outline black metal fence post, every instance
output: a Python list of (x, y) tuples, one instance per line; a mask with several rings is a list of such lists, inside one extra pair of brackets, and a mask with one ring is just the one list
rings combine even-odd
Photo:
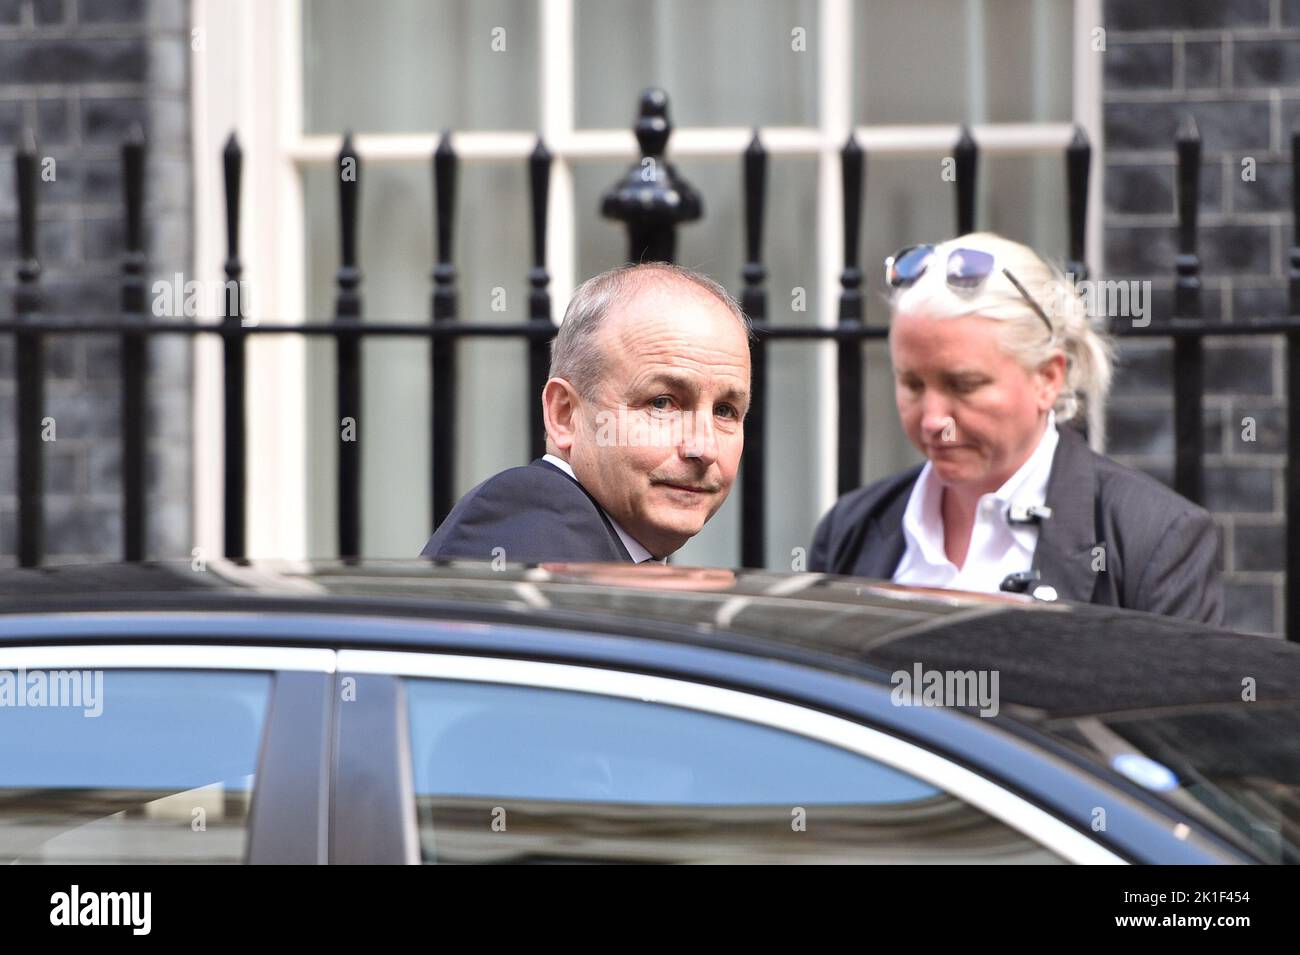
[(660, 88), (642, 92), (635, 132), (642, 154), (641, 160), (632, 164), (623, 178), (603, 196), (602, 216), (626, 223), (629, 239), (628, 262), (675, 262), (676, 231), (679, 224), (699, 219), (704, 212), (701, 196), (665, 158), (666, 145), (672, 129), (668, 116), (668, 97)]
[(338, 549), (341, 560), (356, 559), (361, 553), (362, 461), (362, 379), (359, 326), (361, 322), (361, 297), (358, 289), (362, 276), (357, 264), (356, 238), (359, 213), (359, 196), (361, 165), (349, 132), (345, 136), (335, 165), (339, 181), (341, 260), (336, 276), (337, 288), (335, 323), (340, 330), (337, 340), (337, 414), (339, 433), (338, 471)]
[[(1203, 343), (1200, 335), (1177, 335), (1174, 342), (1175, 489), (1190, 500), (1200, 503), (1202, 499), (1203, 403)], [(1196, 252), (1201, 140), (1194, 120), (1189, 116), (1178, 132), (1176, 143), (1178, 158), (1179, 251), (1175, 261), (1177, 274), (1175, 290), (1173, 325), (1199, 326), (1201, 318), (1200, 277), (1200, 261)]]
[(242, 151), (233, 130), (223, 148), (227, 253), (223, 268), (226, 278), (221, 334), (223, 358), (223, 419), (224, 429), (223, 452), (223, 552), (227, 558), (238, 561), (246, 559), (246, 475), (245, 336), (242, 325), (243, 303), (239, 291), (243, 267), (240, 258), (239, 231), (242, 163)]
[(16, 381), (16, 418), (18, 481), (18, 560), (21, 567), (35, 567), (41, 563), (45, 547), (44, 504), (44, 456), (43, 441), (45, 397), (45, 344), (42, 331), (37, 327), (42, 302), (38, 285), (41, 269), (36, 250), (37, 193), (37, 152), (34, 133), (25, 129), (21, 145), (15, 155), (16, 188), (19, 208), (19, 250), (18, 283), (14, 293), (14, 309), (19, 328), (15, 335)]
[(957, 234), (964, 235), (975, 231), (977, 190), (978, 147), (969, 128), (963, 125), (953, 151), (956, 179), (956, 212)]
[(549, 337), (556, 332), (551, 313), (551, 301), (548, 289), (550, 278), (546, 267), (547, 253), (546, 237), (548, 216), (549, 187), (552, 156), (539, 136), (528, 162), (530, 176), (533, 240), (533, 267), (529, 273), (529, 321), (536, 333), (528, 339), (530, 460), (540, 457), (545, 453), (545, 429), (541, 401), (541, 395), (549, 376)]
[[(147, 532), (145, 500), (148, 417), (145, 390), (148, 372), (147, 340), (143, 328), (121, 335), (123, 516), (124, 522), (124, 560), (144, 560)], [(126, 233), (126, 253), (122, 264), (121, 309), (125, 319), (133, 319), (142, 325), (146, 322), (145, 305), (143, 214), (143, 194), (145, 147), (143, 131), (137, 124), (131, 131), (122, 148)]]
[[(456, 348), (454, 340), (448, 337), (434, 337), (431, 346), (431, 437), (432, 511), (435, 528), (447, 517), (453, 507), (454, 459), (457, 408), (456, 391)], [(455, 320), (457, 313), (456, 270), (452, 264), (454, 211), (458, 162), (449, 131), (444, 130), (433, 158), (433, 172), (435, 199), (436, 264), (433, 272), (432, 319), (434, 325)]]
[[(838, 427), (837, 446), (838, 473), (837, 490), (841, 496), (861, 485), (861, 456), (865, 439), (863, 409), (865, 379), (862, 354), (862, 340), (846, 335), (837, 344)], [(841, 274), (841, 291), (839, 305), (839, 328), (850, 331), (863, 325), (863, 273), (860, 267), (860, 224), (864, 185), (864, 153), (851, 132), (841, 154), (843, 189), (844, 268)]]
[[(741, 541), (741, 564), (746, 567), (764, 567), (766, 542), (765, 523), (766, 416), (767, 344), (759, 333), (751, 343), (751, 398), (745, 422), (745, 449), (740, 472), (742, 500)], [(743, 271), (742, 309), (750, 319), (757, 334), (767, 324), (767, 292), (764, 285), (767, 273), (762, 261), (762, 239), (766, 189), (767, 154), (756, 128), (743, 157), (744, 222), (746, 261)]]

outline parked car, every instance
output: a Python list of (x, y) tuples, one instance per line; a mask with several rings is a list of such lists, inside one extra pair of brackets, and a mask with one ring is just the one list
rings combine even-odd
[(213, 562), (54, 567), (0, 572), (0, 863), (808, 862), (1111, 863), (1295, 862), (1300, 845), (1300, 648), (1277, 639), (1228, 633), (1142, 613), (814, 575), (623, 565), (505, 567), (468, 563)]

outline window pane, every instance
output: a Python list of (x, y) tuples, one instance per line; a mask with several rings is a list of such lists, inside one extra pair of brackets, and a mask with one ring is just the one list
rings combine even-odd
[[(1072, 0), (915, 0), (864, 0), (854, 4), (854, 116), (858, 124), (897, 124), (1068, 121), (1072, 114)], [(924, 51), (922, 67), (918, 69), (918, 51)]]
[[(238, 863), (244, 860), (249, 808), (271, 684), (270, 674), (108, 670), (100, 672), (72, 671), (63, 677), (84, 674), (83, 687), (97, 689), (98, 705), (47, 705), (0, 708), (0, 862), (77, 864), (100, 863)], [(39, 671), (28, 671), (28, 684)]]
[[(575, 65), (576, 121), (579, 128), (627, 128), (633, 121), (642, 89), (658, 85), (670, 95), (670, 118), (678, 125), (816, 125), (818, 16), (816, 0), (663, 0), (650, 4), (633, 0), (577, 0), (575, 5), (576, 61)], [(795, 50), (794, 29), (804, 30), (804, 50)]]
[(980, 174), (984, 181), (977, 225), (1031, 246), (1049, 260), (1063, 267), (1068, 251), (1068, 226), (1065, 153), (1063, 149), (1058, 155), (1011, 156), (984, 157)]
[(446, 127), (454, 129), (534, 129), (538, 126), (538, 4), (503, 0), (385, 0), (379, 3), (357, 3), (353, 0), (303, 0), (303, 63), (304, 127), (307, 134), (339, 132), (344, 129), (381, 133), (427, 132)]
[(885, 765), (815, 740), (752, 723), (659, 704), (564, 691), (449, 681), (411, 680), (407, 684), (415, 791), (423, 857), (426, 862), (636, 861), (641, 862), (807, 861), (1046, 862), (1055, 858), (1019, 834), (930, 785)]

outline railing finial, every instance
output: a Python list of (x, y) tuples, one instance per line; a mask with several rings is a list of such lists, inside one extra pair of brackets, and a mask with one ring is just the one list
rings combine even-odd
[(681, 176), (664, 155), (672, 127), (668, 117), (668, 96), (662, 89), (652, 88), (642, 92), (635, 131), (642, 155), (602, 198), (601, 215), (626, 224), (629, 240), (627, 261), (632, 262), (673, 262), (675, 258), (676, 230), (681, 223), (695, 221), (703, 215), (703, 201), (697, 190)]

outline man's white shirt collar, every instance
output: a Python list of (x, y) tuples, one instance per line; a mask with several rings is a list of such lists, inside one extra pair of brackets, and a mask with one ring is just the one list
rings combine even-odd
[(1059, 442), (1054, 411), (1050, 411), (1044, 432), (1030, 458), (996, 491), (980, 497), (967, 556), (959, 569), (946, 556), (941, 503), (943, 487), (927, 460), (913, 488), (902, 520), (906, 549), (893, 578), (897, 582), (950, 587), (996, 593), (1006, 574), (1029, 570), (1039, 533), (1036, 524), (1009, 524), (1006, 513), (1011, 506), (1044, 505), (1054, 455)]
[[(637, 541), (615, 520), (602, 508), (602, 512), (608, 519), (627, 550), (633, 562), (639, 564), (646, 561), (655, 561), (653, 555)], [(548, 453), (543, 456), (543, 460), (560, 469), (581, 486), (581, 482), (577, 478), (568, 462), (554, 455)], [(656, 562), (666, 565), (666, 558)]]

